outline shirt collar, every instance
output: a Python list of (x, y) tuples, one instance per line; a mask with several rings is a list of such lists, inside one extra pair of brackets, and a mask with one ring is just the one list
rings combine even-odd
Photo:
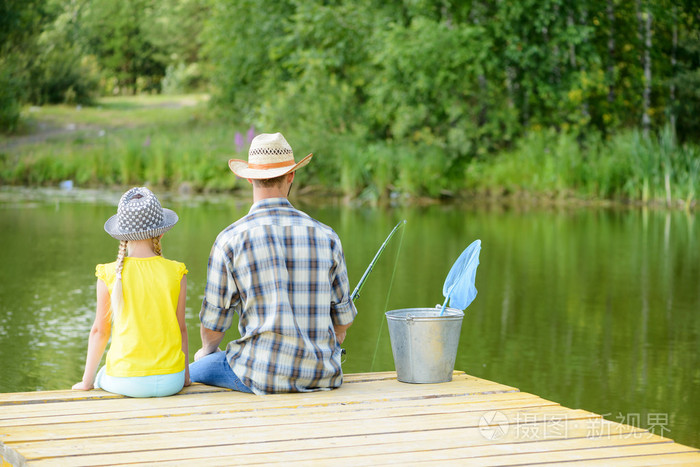
[(259, 210), (261, 210), (279, 207), (285, 208), (289, 208), (293, 207), (287, 198), (268, 198), (257, 202), (252, 205), (249, 211), (249, 214)]

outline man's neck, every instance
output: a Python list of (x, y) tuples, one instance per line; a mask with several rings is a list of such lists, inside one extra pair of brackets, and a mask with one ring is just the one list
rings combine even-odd
[(251, 180), (248, 181), (253, 185), (253, 202), (256, 203), (265, 199), (276, 198), (288, 198), (289, 193), (294, 179), (294, 172), (286, 175), (281, 183), (269, 186), (264, 186), (255, 183)]
[(254, 187), (253, 192), (253, 202), (256, 203), (265, 199), (276, 198), (287, 198), (287, 194), (285, 190), (280, 189), (277, 187), (272, 188)]

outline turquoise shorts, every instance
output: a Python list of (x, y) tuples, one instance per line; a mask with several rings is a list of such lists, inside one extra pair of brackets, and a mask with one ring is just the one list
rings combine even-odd
[(104, 365), (98, 372), (95, 383), (95, 387), (106, 391), (131, 397), (158, 397), (169, 396), (177, 393), (182, 390), (185, 380), (185, 369), (178, 373), (159, 375), (155, 375), (136, 377), (114, 377), (106, 374)]

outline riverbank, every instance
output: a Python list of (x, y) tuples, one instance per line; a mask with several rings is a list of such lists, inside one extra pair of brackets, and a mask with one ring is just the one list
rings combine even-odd
[[(299, 172), (296, 186), (297, 196), (335, 198), (355, 204), (377, 204), (490, 203), (540, 206), (617, 204), (695, 210), (700, 179), (700, 150), (695, 146), (677, 144), (669, 130), (647, 140), (634, 130), (605, 140), (592, 135), (582, 141), (580, 137), (550, 130), (531, 132), (506, 152), (479, 157), (466, 162), (455, 161), (441, 150), (394, 142), (364, 144), (351, 135), (338, 136), (322, 141), (311, 141), (307, 135), (286, 134), (298, 153), (312, 152), (317, 156), (309, 169)], [(218, 118), (208, 106), (208, 95), (188, 96), (146, 96), (103, 98), (93, 107), (46, 106), (26, 108), (23, 134), (0, 137), (0, 184), (47, 188), (67, 181), (73, 187), (92, 188), (113, 187), (118, 190), (134, 184), (146, 184), (179, 194), (243, 192), (248, 188), (225, 169), (229, 157), (245, 159), (247, 147), (256, 129), (248, 125), (235, 125)]]

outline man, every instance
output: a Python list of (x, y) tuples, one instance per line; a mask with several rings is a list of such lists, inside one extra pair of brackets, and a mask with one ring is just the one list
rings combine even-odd
[[(345, 261), (340, 240), (333, 230), (293, 207), (287, 199), (296, 171), (311, 161), (311, 153), (296, 164), (291, 147), (280, 133), (257, 135), (251, 144), (247, 161), (231, 159), (228, 166), (234, 173), (252, 183), (254, 202), (248, 214), (222, 231), (211, 249), (205, 295), (200, 313), (202, 346), (190, 367), (192, 381), (260, 394), (325, 390), (338, 387), (342, 384), (341, 344), (357, 312), (351, 299)], [(237, 311), (241, 338), (229, 343), (224, 353), (217, 348)]]

